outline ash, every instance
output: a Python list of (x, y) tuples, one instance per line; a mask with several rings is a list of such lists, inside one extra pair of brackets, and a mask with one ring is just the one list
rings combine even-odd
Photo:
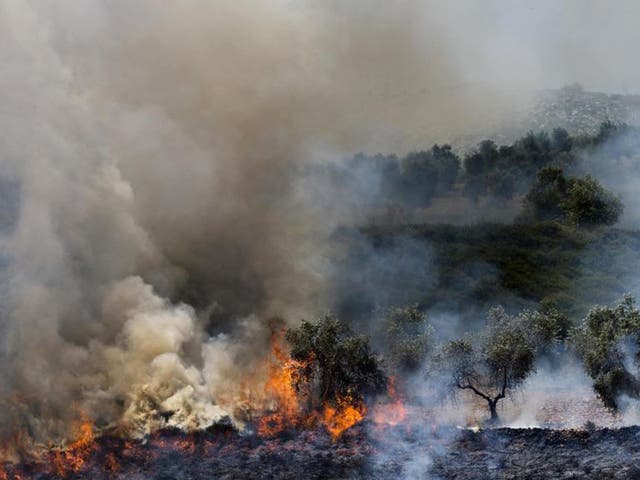
[(477, 431), (447, 427), (431, 428), (425, 425), (403, 424), (379, 430), (367, 421), (351, 429), (335, 443), (325, 431), (289, 431), (268, 439), (236, 432), (231, 428), (216, 428), (206, 431), (188, 434), (177, 430), (162, 430), (138, 442), (106, 436), (97, 438), (86, 461), (76, 470), (56, 471), (53, 464), (43, 460), (5, 466), (5, 479), (125, 479), (129, 480), (270, 479), (460, 479), (640, 479), (640, 427), (582, 430), (514, 429), (502, 428)]

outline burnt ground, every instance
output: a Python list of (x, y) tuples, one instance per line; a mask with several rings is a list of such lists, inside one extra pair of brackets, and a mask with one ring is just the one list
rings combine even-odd
[(285, 434), (273, 439), (261, 439), (251, 435), (241, 435), (231, 430), (190, 434), (173, 431), (158, 432), (141, 442), (132, 442), (110, 437), (101, 437), (96, 442), (82, 465), (60, 470), (56, 474), (53, 460), (6, 467), (6, 479), (125, 479), (129, 480), (270, 479), (388, 479), (399, 480), (420, 478), (472, 480), (489, 479), (640, 479), (640, 427), (594, 430), (494, 429), (477, 432), (452, 428), (418, 429), (408, 424), (379, 431), (369, 425), (357, 425), (335, 443), (323, 432), (302, 432)]

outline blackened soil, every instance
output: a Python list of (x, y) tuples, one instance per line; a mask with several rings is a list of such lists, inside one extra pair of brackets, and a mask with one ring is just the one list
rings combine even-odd
[(156, 433), (141, 442), (132, 442), (110, 437), (100, 437), (87, 455), (83, 465), (65, 470), (51, 458), (35, 462), (5, 466), (7, 479), (125, 479), (129, 480), (272, 479), (436, 479), (477, 480), (486, 479), (640, 479), (640, 427), (595, 430), (493, 429), (476, 432), (451, 428), (432, 429), (423, 425), (402, 425), (380, 431), (369, 425), (359, 425), (348, 431), (342, 439), (334, 443), (324, 432), (290, 432), (277, 438), (263, 439), (230, 431), (216, 431), (188, 434), (169, 430)]

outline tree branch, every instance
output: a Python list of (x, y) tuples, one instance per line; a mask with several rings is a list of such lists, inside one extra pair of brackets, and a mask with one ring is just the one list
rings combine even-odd
[(486, 401), (491, 402), (491, 398), (477, 389), (472, 385), (469, 382), (467, 385), (463, 385), (459, 382), (457, 382), (457, 388), (462, 389), (468, 389), (472, 390), (475, 394), (485, 399)]

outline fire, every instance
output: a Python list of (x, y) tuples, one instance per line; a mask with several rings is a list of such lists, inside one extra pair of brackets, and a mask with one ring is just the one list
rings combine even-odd
[(390, 403), (377, 405), (373, 410), (372, 415), (372, 419), (375, 424), (393, 426), (397, 425), (405, 419), (406, 415), (406, 409), (402, 399), (396, 388), (395, 378), (391, 377), (388, 383), (388, 389), (387, 394), (390, 400), (393, 400)]
[[(266, 363), (267, 378), (261, 393), (252, 396), (263, 399), (261, 404), (253, 402), (253, 407), (258, 411), (266, 412), (258, 422), (258, 435), (267, 437), (274, 436), (288, 428), (309, 427), (320, 424), (324, 426), (335, 442), (345, 431), (363, 420), (367, 414), (367, 408), (364, 401), (347, 396), (326, 403), (317, 410), (304, 412), (305, 403), (300, 397), (305, 394), (300, 392), (295, 387), (297, 373), (308, 364), (293, 359), (288, 355), (283, 332), (273, 334), (270, 354)], [(391, 403), (376, 405), (370, 412), (373, 422), (378, 425), (394, 426), (402, 422), (407, 415), (403, 400), (397, 390), (395, 382), (392, 377), (389, 381), (387, 395)]]
[(78, 472), (84, 465), (94, 445), (94, 441), (95, 437), (92, 424), (88, 419), (84, 419), (79, 428), (79, 434), (76, 440), (65, 449), (54, 453), (53, 462), (56, 471), (59, 475), (64, 476), (69, 472)]
[(268, 368), (268, 378), (264, 387), (264, 395), (270, 402), (270, 413), (262, 417), (258, 425), (258, 434), (262, 436), (274, 436), (289, 427), (310, 426), (322, 423), (335, 441), (344, 431), (361, 421), (364, 417), (366, 412), (366, 406), (346, 397), (338, 400), (334, 405), (325, 405), (321, 412), (303, 412), (300, 394), (295, 387), (295, 373), (306, 364), (290, 358), (284, 345), (282, 334), (275, 334), (272, 338), (272, 345)]
[(353, 402), (347, 398), (338, 401), (337, 407), (325, 406), (323, 413), (323, 423), (334, 441), (338, 439), (345, 431), (361, 421), (364, 417), (366, 413), (366, 407)]
[(272, 436), (284, 430), (289, 426), (295, 426), (300, 420), (300, 403), (294, 385), (294, 371), (301, 365), (289, 357), (283, 345), (283, 336), (280, 334), (272, 336), (272, 343), (271, 354), (268, 369), (268, 379), (264, 387), (264, 394), (275, 407), (275, 411), (263, 417), (259, 422), (258, 433), (263, 436)]

